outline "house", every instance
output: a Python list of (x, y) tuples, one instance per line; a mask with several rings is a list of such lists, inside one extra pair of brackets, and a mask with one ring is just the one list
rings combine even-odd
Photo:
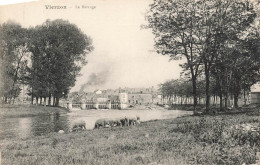
[(152, 94), (146, 93), (130, 93), (132, 94), (128, 94), (128, 103), (131, 104), (150, 104), (154, 101), (153, 100)]
[(97, 90), (93, 92), (97, 94), (102, 94), (102, 91), (101, 90)]
[(158, 104), (162, 104), (162, 95), (160, 94), (156, 94), (158, 95), (153, 96), (153, 103)]
[(260, 82), (257, 83), (251, 87), (250, 98), (251, 105), (252, 104), (260, 104)]
[(112, 102), (110, 103), (119, 102), (119, 96), (117, 95), (108, 95), (108, 101)]
[(119, 93), (119, 99), (121, 103), (127, 103), (128, 97), (128, 93)]
[(82, 93), (78, 99), (78, 95), (72, 96), (72, 98), (76, 97), (78, 101), (78, 102), (82, 103), (82, 109), (124, 109), (128, 107), (130, 105), (140, 104), (140, 105), (156, 103), (160, 103), (161, 98), (159, 97), (158, 96), (158, 91), (152, 87), (150, 88), (124, 88), (112, 89), (100, 90), (96, 90), (93, 92), (86, 93)]

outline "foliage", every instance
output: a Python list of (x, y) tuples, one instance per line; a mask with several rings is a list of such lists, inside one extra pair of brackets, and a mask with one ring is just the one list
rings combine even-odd
[[(176, 101), (176, 97), (185, 98), (190, 98), (193, 96), (193, 92), (192, 91), (193, 87), (192, 82), (188, 79), (180, 78), (182, 79), (175, 79), (167, 81), (161, 84), (159, 89), (162, 94), (163, 98), (169, 99), (170, 100), (174, 98)], [(197, 90), (197, 95), (201, 97), (203, 95), (204, 91), (205, 85), (204, 81), (198, 81), (197, 83), (197, 87), (196, 92)]]
[(190, 71), (193, 88), (194, 104), (194, 108), (196, 108), (197, 100), (197, 93), (196, 89), (197, 87), (196, 83), (200, 65), (201, 65), (202, 59), (201, 53), (204, 48), (200, 38), (204, 35), (197, 29), (201, 29), (200, 22), (200, 18), (195, 14), (199, 13), (199, 6), (197, 1), (181, 1), (177, 0), (173, 1), (168, 1), (158, 0), (153, 2), (150, 6), (150, 10), (147, 14), (147, 18), (155, 36), (155, 47), (158, 53), (165, 55), (169, 55), (172, 61), (180, 56), (184, 56), (188, 62), (182, 65), (183, 68)]
[(25, 69), (29, 58), (29, 53), (27, 47), (28, 37), (26, 29), (23, 28), (18, 24), (10, 21), (1, 25), (0, 26), (0, 63), (0, 97), (2, 97), (5, 102), (9, 101), (10, 102), (12, 98), (15, 99), (19, 95), (20, 91), (20, 84), (24, 82)]
[(163, 96), (165, 97), (184, 96), (188, 97), (192, 96), (192, 92), (191, 94), (192, 89), (192, 85), (190, 81), (182, 79), (178, 79), (174, 80), (166, 81), (165, 83), (161, 84), (160, 91), (161, 91)]
[[(217, 93), (220, 97), (224, 96), (226, 101), (230, 94), (234, 96), (235, 107), (237, 107), (237, 99), (240, 94), (243, 88), (244, 92), (250, 90), (250, 87), (259, 80), (259, 71), (260, 67), (259, 62), (259, 44), (260, 42), (259, 33), (255, 27), (249, 27), (246, 33), (236, 39), (232, 45), (233, 46), (223, 45), (219, 52), (219, 54), (215, 61), (215, 63), (212, 67), (211, 72), (216, 81), (215, 82), (218, 89)], [(224, 106), (227, 107), (227, 101)]]
[(32, 28), (26, 29), (15, 23), (9, 22), (5, 23), (0, 26), (1, 52), (1, 72), (0, 95), (6, 102), (9, 97), (15, 99), (19, 94), (21, 84), (26, 84), (30, 86), (29, 93), (34, 99), (43, 98), (46, 102), (46, 97), (49, 97), (49, 105), (52, 96), (54, 99), (53, 105), (59, 105), (59, 98), (67, 95), (71, 87), (75, 85), (76, 78), (79, 74), (81, 67), (86, 64), (86, 55), (93, 50), (92, 42), (91, 38), (87, 36), (75, 25), (63, 20), (59, 19), (53, 21), (47, 20), (41, 25)]
[[(197, 93), (198, 80), (205, 79), (205, 86), (204, 84), (206, 103), (206, 111), (209, 112), (210, 96), (213, 92), (220, 95), (230, 93), (236, 98), (241, 89), (242, 83), (247, 90), (257, 79), (252, 78), (259, 76), (259, 66), (258, 62), (252, 62), (259, 57), (259, 35), (254, 24), (256, 16), (256, 12), (252, 3), (248, 1), (238, 0), (209, 0), (211, 1), (199, 0), (195, 1), (191, 0), (184, 1), (176, 0), (171, 1), (156, 0), (150, 5), (150, 9), (146, 16), (154, 35), (155, 44), (154, 46), (158, 53), (164, 55), (169, 55), (172, 61), (180, 56), (186, 57), (186, 62), (181, 66), (184, 70), (191, 74), (191, 79), (193, 87), (194, 107), (197, 105)], [(217, 77), (210, 75), (218, 73)], [(232, 72), (231, 78), (227, 77)], [(235, 90), (232, 90), (231, 84)]]

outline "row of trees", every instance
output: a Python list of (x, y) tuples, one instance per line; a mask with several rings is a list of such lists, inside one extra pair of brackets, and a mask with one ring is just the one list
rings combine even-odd
[[(167, 81), (161, 84), (159, 89), (162, 95), (162, 100), (163, 98), (164, 103), (173, 104), (171, 103), (180, 104), (186, 104), (189, 99), (189, 103), (193, 102), (193, 93), (192, 91), (193, 85), (189, 78), (181, 78), (179, 79), (175, 79)], [(234, 99), (234, 94), (232, 94), (237, 92), (237, 89), (233, 87), (233, 86), (229, 89), (227, 99), (225, 96), (224, 99), (219, 97), (220, 95), (219, 91), (220, 91), (218, 84), (215, 79), (211, 79), (210, 90), (209, 90), (212, 102), (211, 105), (224, 104), (220, 106), (227, 108), (235, 103), (235, 102), (231, 100)], [(205, 82), (202, 78), (202, 80), (197, 81), (197, 92), (198, 104), (205, 104)], [(240, 99), (240, 104), (242, 103), (241, 101), (243, 100), (243, 104), (246, 105), (248, 100), (249, 88), (243, 88), (243, 83), (242, 86), (242, 92), (240, 89), (240, 95), (242, 94), (241, 100)], [(237, 102), (238, 104), (238, 100), (236, 100), (236, 104)]]
[(5, 23), (0, 26), (1, 62), (1, 74), (0, 95), (6, 103), (11, 101), (9, 100), (14, 100), (20, 93), (21, 83), (29, 86), (28, 94), (31, 95), (32, 101), (36, 98), (37, 104), (39, 98), (42, 102), (43, 98), (45, 105), (48, 97), (48, 104), (58, 105), (60, 98), (67, 95), (70, 89), (74, 84), (81, 68), (86, 63), (85, 56), (93, 50), (92, 42), (91, 38), (87, 36), (75, 25), (63, 20), (59, 19), (53, 21), (47, 20), (41, 25), (35, 27), (25, 28), (16, 23), (10, 22)]
[(260, 65), (259, 54), (260, 39), (259, 34), (259, 30), (257, 26), (258, 17), (256, 7), (257, 3), (252, 3), (246, 0), (185, 0), (187, 1), (177, 0), (166, 1), (162, 0), (156, 0), (150, 5), (150, 9), (147, 15), (147, 19), (152, 30), (155, 36), (155, 48), (159, 54), (165, 55), (169, 55), (171, 60), (174, 60), (181, 56), (185, 57), (187, 62), (182, 65), (185, 72), (189, 73), (192, 84), (192, 91), (194, 102), (194, 110), (196, 110), (198, 91), (198, 80), (204, 79), (204, 95), (206, 99), (206, 112), (210, 111), (210, 88), (213, 88), (220, 98), (220, 108), (223, 109), (223, 97), (225, 102), (231, 94), (234, 98), (235, 108), (237, 104), (238, 97), (242, 89), (245, 91), (249, 89), (251, 85), (259, 80), (259, 69)]

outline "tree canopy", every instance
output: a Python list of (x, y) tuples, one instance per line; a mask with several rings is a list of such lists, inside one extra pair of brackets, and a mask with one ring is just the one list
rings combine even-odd
[(37, 91), (30, 91), (37, 97), (43, 97), (52, 96), (56, 99), (55, 104), (58, 105), (60, 97), (69, 92), (70, 87), (74, 86), (77, 77), (82, 66), (82, 65), (86, 64), (86, 55), (93, 50), (92, 44), (92, 40), (86, 35), (75, 25), (63, 20), (58, 20), (50, 21), (48, 20), (41, 25), (31, 30), (31, 40), (29, 48), (32, 53), (32, 67), (30, 68), (31, 74), (30, 82), (32, 89)]
[[(193, 85), (194, 107), (196, 111), (197, 99), (197, 82), (198, 76), (205, 78), (206, 111), (209, 112), (210, 96), (210, 85), (211, 73), (213, 68), (219, 68), (213, 66), (218, 64), (221, 57), (228, 57), (230, 53), (239, 56), (236, 50), (238, 47), (240, 52), (247, 51), (246, 47), (240, 45), (247, 45), (252, 43), (248, 34), (253, 35), (257, 44), (259, 42), (258, 31), (252, 33), (254, 26), (254, 22), (257, 15), (255, 10), (253, 4), (248, 1), (240, 0), (189, 0), (185, 1), (179, 0), (166, 1), (162, 0), (154, 0), (146, 16), (154, 35), (155, 44), (155, 48), (159, 54), (168, 55), (172, 61), (173, 60), (180, 56), (184, 56), (186, 59), (186, 63), (182, 66), (184, 70), (188, 70), (191, 75), (191, 80)], [(250, 58), (254, 56), (259, 56), (259, 52), (255, 51), (251, 53)], [(231, 64), (227, 59), (227, 64), (221, 65), (227, 67)], [(245, 63), (242, 65), (249, 67), (250, 63)], [(251, 73), (257, 71), (252, 69)], [(223, 64), (224, 60), (220, 63)]]
[[(1, 72), (1, 76), (5, 76), (11, 75), (12, 81), (16, 82), (18, 78), (18, 68), (20, 70), (23, 59), (25, 53), (27, 53), (27, 57), (23, 71), (23, 81), (30, 86), (29, 93), (33, 98), (44, 98), (45, 102), (47, 97), (49, 97), (49, 104), (50, 106), (51, 97), (53, 97), (53, 104), (58, 106), (60, 97), (66, 96), (70, 89), (75, 84), (76, 78), (79, 74), (81, 67), (87, 63), (86, 59), (86, 55), (90, 53), (93, 49), (92, 43), (92, 39), (81, 31), (77, 26), (67, 21), (60, 19), (51, 21), (47, 20), (41, 25), (27, 29), (23, 28), (17, 24), (4, 24), (1, 26), (0, 33), (3, 46), (1, 50), (1, 56), (3, 65), (0, 66), (4, 68), (4, 65), (8, 66), (5, 72)], [(1, 90), (3, 94), (8, 91), (6, 86), (10, 85), (8, 78), (4, 78), (5, 82), (1, 83)]]
[(21, 84), (23, 80), (24, 75), (26, 66), (27, 65), (29, 52), (27, 47), (28, 37), (28, 31), (24, 28), (23, 28), (18, 24), (10, 21), (1, 25), (0, 26), (0, 81), (0, 96), (2, 96), (6, 102), (18, 96), (20, 91), (19, 84)]

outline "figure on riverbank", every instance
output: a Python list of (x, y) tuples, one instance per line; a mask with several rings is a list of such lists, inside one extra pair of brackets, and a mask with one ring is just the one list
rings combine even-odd
[(140, 124), (140, 117), (131, 117), (133, 118), (123, 117), (125, 118), (115, 119), (98, 119), (95, 123), (95, 127), (94, 127), (95, 129), (104, 128), (116, 127), (120, 126), (121, 127), (135, 125)]
[(81, 121), (74, 123), (72, 128), (71, 131), (72, 132), (76, 132), (84, 130), (86, 130), (86, 123), (84, 121)]
[(95, 123), (95, 127), (93, 127), (99, 129), (100, 128), (111, 127), (112, 123), (113, 122), (107, 119), (98, 119)]

